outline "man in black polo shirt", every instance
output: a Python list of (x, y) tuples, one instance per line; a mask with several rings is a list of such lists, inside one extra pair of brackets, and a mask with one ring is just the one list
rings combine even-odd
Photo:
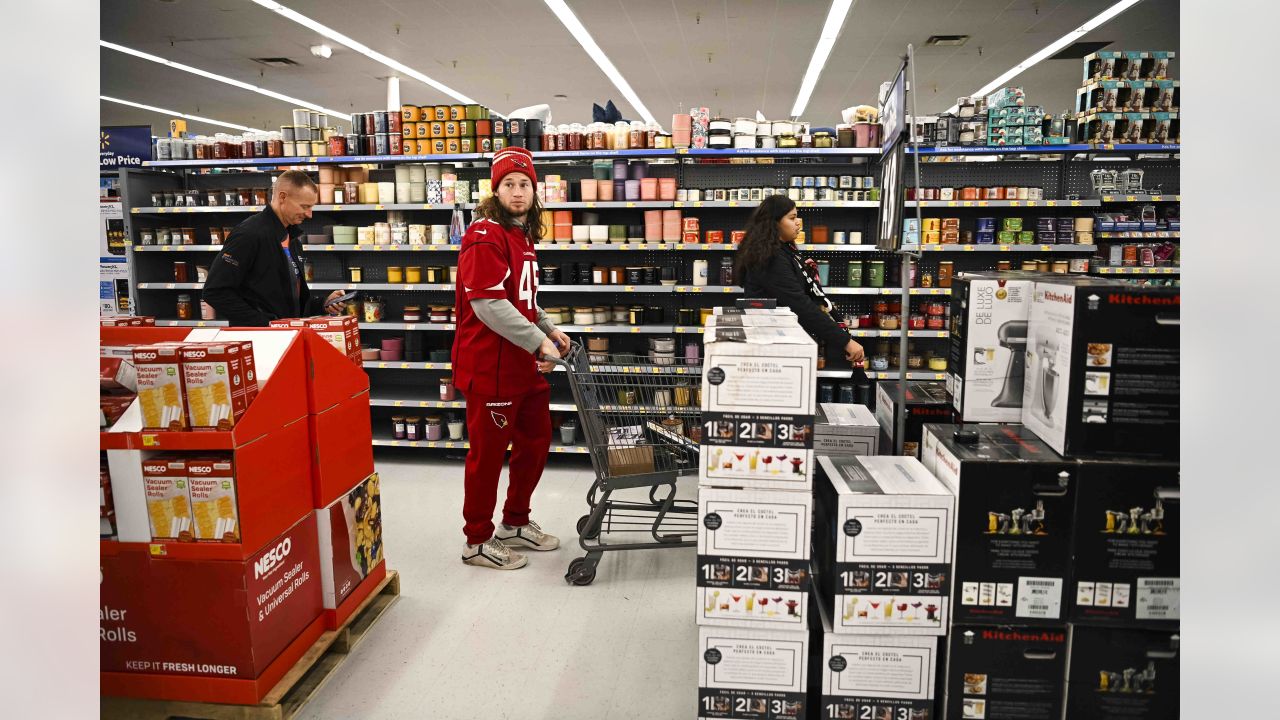
[(319, 198), (316, 183), (304, 172), (292, 169), (281, 174), (274, 183), (270, 205), (235, 227), (209, 269), (202, 298), (235, 327), (267, 326), (272, 319), (302, 317), (316, 314), (323, 309), (330, 314), (340, 314), (343, 305), (333, 303), (343, 292), (334, 290), (323, 303), (312, 297), (303, 275), (303, 261), (301, 255), (301, 222), (312, 217), (312, 208)]

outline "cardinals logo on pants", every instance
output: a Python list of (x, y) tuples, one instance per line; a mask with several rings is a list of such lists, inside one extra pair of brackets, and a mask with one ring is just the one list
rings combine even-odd
[[(508, 419), (505, 414), (490, 409), (490, 415), (496, 427), (500, 429), (504, 429), (508, 427), (509, 423)], [(510, 407), (514, 403), (509, 402), (486, 403), (486, 408), (493, 408), (497, 407), (501, 408)]]

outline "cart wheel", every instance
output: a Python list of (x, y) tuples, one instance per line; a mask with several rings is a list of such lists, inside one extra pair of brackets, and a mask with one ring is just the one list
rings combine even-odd
[(584, 534), (584, 529), (586, 529), (590, 516), (588, 515), (584, 515), (579, 518), (577, 522), (576, 529), (577, 533), (583, 538), (589, 540), (594, 540), (598, 538), (600, 533), (598, 529), (589, 534)]
[(570, 563), (565, 577), (566, 581), (573, 585), (584, 586), (591, 584), (595, 580), (596, 570), (594, 565), (587, 562), (585, 558), (575, 558)]

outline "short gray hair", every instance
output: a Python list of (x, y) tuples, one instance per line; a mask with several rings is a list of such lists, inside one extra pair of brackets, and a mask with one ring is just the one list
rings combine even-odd
[(276, 179), (273, 188), (273, 194), (286, 186), (298, 189), (309, 189), (318, 194), (318, 186), (308, 173), (300, 170), (289, 170), (280, 174)]

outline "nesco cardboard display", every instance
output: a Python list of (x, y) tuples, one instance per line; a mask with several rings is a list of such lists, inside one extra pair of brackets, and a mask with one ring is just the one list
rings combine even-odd
[(1179, 637), (1176, 630), (1160, 631), (1092, 627), (1073, 625), (1071, 629), (1066, 707), (1066, 717), (1095, 720), (1153, 720), (1178, 717), (1180, 704)]
[(1032, 281), (1007, 274), (965, 274), (953, 279), (950, 354), (948, 365), (947, 390), (962, 422), (1020, 422), (1024, 381), (1029, 312), (1031, 304)]
[[(903, 455), (918, 457), (922, 428), (927, 423), (955, 423), (955, 411), (950, 405), (945, 384), (940, 382), (926, 382), (908, 381), (905, 408), (906, 417)], [(877, 382), (875, 415), (881, 429), (880, 442), (880, 454), (893, 454), (895, 429), (894, 410), (897, 400), (898, 382)]]
[(336, 609), (365, 577), (384, 559), (383, 552), (380, 483), (379, 476), (375, 472), (325, 509), (318, 511), (318, 531), (320, 554), (320, 569), (324, 601), (323, 608)]
[(914, 458), (895, 456), (853, 458), (818, 456), (819, 476), (815, 506), (814, 554), (823, 601), (837, 633), (940, 635), (947, 632), (955, 501), (951, 491)]
[(787, 631), (776, 629), (736, 628), (700, 626), (698, 632), (699, 697), (697, 717), (701, 720), (753, 717), (768, 720), (807, 717), (807, 696), (810, 631)]
[(815, 417), (814, 434), (814, 453), (820, 455), (871, 456), (878, 454), (879, 425), (873, 413), (864, 405), (850, 404), (820, 403)]
[(1002, 623), (1022, 625), (1053, 625), (1065, 623), (1069, 599), (1067, 593), (1078, 465), (1061, 457), (1021, 426), (968, 426), (980, 433), (977, 444), (956, 443), (951, 426), (926, 426), (922, 454), (925, 466), (957, 493), (955, 553), (951, 611), (954, 623)]
[(956, 626), (948, 639), (946, 704), (945, 719), (1017, 718), (1021, 720), (1058, 720), (1062, 718), (1067, 657), (1067, 628), (1063, 626), (1035, 628), (1000, 626)]
[(146, 546), (128, 545), (113, 547), (101, 556), (100, 611), (100, 665), (103, 672), (212, 676), (231, 679), (255, 679), (287, 645), (320, 616), (322, 604), (315, 513), (311, 513), (245, 561), (204, 561), (151, 557)]
[(1176, 288), (1143, 288), (1116, 281), (1068, 278), (1035, 282), (1029, 328), (1022, 422), (1055, 450), (1067, 457), (1133, 456), (1137, 455), (1176, 459), (1179, 454), (1179, 327), (1180, 291)]
[(1068, 593), (1072, 601), (1071, 622), (1177, 629), (1180, 617), (1180, 474), (1178, 464), (1141, 461), (1083, 461), (1080, 466), (1074, 524), (1075, 534), (1072, 581)]
[(810, 580), (809, 566), (811, 518), (813, 499), (811, 494), (781, 491), (720, 489), (702, 487), (699, 491), (697, 598), (696, 618), (699, 624), (737, 626), (771, 626), (801, 629), (808, 627)]
[[(824, 606), (819, 611), (823, 624), (821, 651), (810, 667), (820, 693), (820, 705), (823, 718), (907, 718), (911, 720), (927, 720), (934, 715), (939, 640), (934, 637), (891, 635), (851, 635), (834, 633), (829, 617)], [(818, 641), (815, 635), (813, 651), (818, 649)]]

